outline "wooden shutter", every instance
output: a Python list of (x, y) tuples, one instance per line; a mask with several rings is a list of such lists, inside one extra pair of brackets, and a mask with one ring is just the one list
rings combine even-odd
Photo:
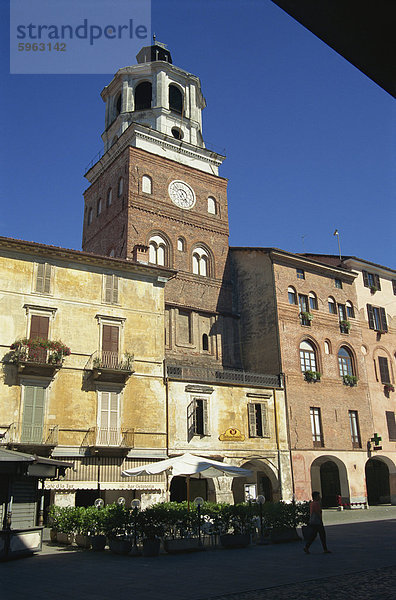
[(373, 274), (374, 280), (374, 285), (378, 288), (376, 289), (381, 290), (380, 278), (379, 278), (378, 274)]
[(249, 436), (252, 437), (257, 437), (256, 416), (256, 405), (253, 403), (249, 403), (248, 406), (248, 410), (249, 432)]
[(391, 411), (386, 411), (386, 415), (387, 425), (388, 429), (389, 441), (396, 441), (396, 428), (395, 413)]
[(382, 307), (379, 308), (380, 316), (380, 323), (381, 331), (387, 332), (388, 330), (386, 315), (385, 309)]
[(203, 435), (209, 435), (209, 431), (208, 412), (208, 400), (206, 399), (201, 399), (202, 404), (203, 416)]
[(367, 310), (369, 326), (370, 329), (375, 329), (374, 315), (373, 306), (369, 304), (367, 304)]
[(365, 287), (369, 287), (368, 275), (367, 271), (363, 270), (362, 269), (363, 281)]
[(21, 442), (29, 442), (42, 443), (44, 418), (45, 388), (41, 387), (26, 386), (24, 389), (24, 399), (23, 414), (21, 438)]
[(102, 336), (102, 350), (108, 352), (118, 353), (118, 347), (119, 329), (117, 326), (103, 325)]
[(382, 383), (387, 384), (385, 383), (390, 383), (390, 378), (388, 365), (388, 361), (386, 357), (380, 357), (382, 356), (378, 357), (378, 358), (380, 373), (380, 378)]
[(42, 316), (36, 315), (32, 315), (31, 319), (30, 332), (30, 339), (35, 339), (39, 338), (44, 339), (48, 339), (49, 325), (49, 317)]
[(269, 425), (268, 418), (268, 407), (266, 403), (261, 403), (260, 406), (261, 410), (262, 426), (262, 436), (265, 437), (270, 437)]
[(36, 283), (36, 287), (35, 291), (43, 293), (50, 293), (51, 273), (51, 265), (47, 263), (38, 263), (37, 268)]
[(195, 409), (196, 405), (195, 400), (192, 400), (187, 407), (187, 423), (188, 441), (190, 441), (195, 434), (196, 430), (196, 426)]
[(118, 303), (118, 277), (114, 275), (105, 275), (105, 302), (114, 304)]

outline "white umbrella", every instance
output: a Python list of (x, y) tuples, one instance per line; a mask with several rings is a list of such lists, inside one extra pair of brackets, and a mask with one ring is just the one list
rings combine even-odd
[(246, 477), (252, 474), (250, 470), (226, 464), (222, 462), (209, 459), (208, 458), (185, 453), (185, 454), (172, 458), (129, 469), (122, 472), (122, 476), (129, 476), (150, 475), (168, 471), (175, 476), (186, 476), (187, 480), (187, 499), (189, 505), (189, 485), (190, 477), (200, 478), (199, 477), (211, 478), (220, 476), (237, 477)]

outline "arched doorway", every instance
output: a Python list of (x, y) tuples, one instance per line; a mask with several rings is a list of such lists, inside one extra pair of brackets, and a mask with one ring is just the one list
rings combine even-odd
[(320, 469), (320, 477), (322, 496), (322, 506), (325, 508), (336, 506), (338, 505), (337, 496), (341, 494), (341, 488), (338, 468), (334, 461), (329, 460), (321, 464)]
[(391, 502), (390, 493), (390, 484), (389, 469), (386, 463), (380, 459), (374, 459), (372, 458), (367, 461), (365, 469), (367, 493), (369, 505), (373, 505), (389, 503)]
[(280, 488), (277, 474), (271, 465), (266, 462), (262, 459), (255, 458), (240, 465), (242, 467), (252, 471), (252, 476), (244, 478), (234, 478), (231, 486), (234, 502), (236, 504), (246, 501), (245, 492), (245, 484), (254, 484), (256, 489), (256, 495), (261, 494), (265, 496), (266, 500), (270, 502), (281, 500)]

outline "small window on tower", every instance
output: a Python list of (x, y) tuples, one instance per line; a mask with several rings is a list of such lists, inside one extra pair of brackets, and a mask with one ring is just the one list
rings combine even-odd
[(116, 116), (118, 116), (120, 114), (121, 110), (121, 102), (122, 100), (121, 93), (117, 96), (116, 103)]
[(87, 225), (91, 225), (93, 216), (93, 212), (92, 208), (89, 208), (87, 218)]
[(118, 185), (118, 196), (120, 197), (122, 195), (123, 191), (123, 180), (122, 176), (119, 180)]
[(185, 250), (185, 242), (183, 238), (178, 238), (177, 245), (177, 246), (178, 251), (184, 252)]
[(171, 130), (171, 132), (174, 138), (178, 140), (182, 140), (183, 138), (183, 133), (181, 129), (177, 127), (173, 127)]
[(111, 187), (108, 191), (107, 196), (107, 201), (106, 203), (108, 209), (111, 206), (112, 202), (112, 189)]
[(179, 88), (173, 84), (169, 84), (169, 109), (174, 112), (182, 114), (183, 110), (183, 95)]
[(97, 202), (97, 216), (99, 216), (101, 214), (102, 210), (102, 201), (100, 198)]
[(217, 206), (215, 198), (211, 197), (208, 197), (208, 213), (213, 214), (217, 214)]
[(142, 110), (151, 108), (152, 96), (152, 84), (146, 81), (140, 83), (135, 90), (135, 110)]
[(152, 194), (152, 181), (151, 177), (147, 175), (143, 175), (142, 180), (142, 191), (143, 193)]

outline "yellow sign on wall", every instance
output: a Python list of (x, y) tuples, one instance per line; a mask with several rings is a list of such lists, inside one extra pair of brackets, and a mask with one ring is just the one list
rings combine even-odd
[(243, 441), (245, 440), (245, 436), (236, 428), (228, 428), (224, 433), (220, 434), (219, 439), (221, 441)]

